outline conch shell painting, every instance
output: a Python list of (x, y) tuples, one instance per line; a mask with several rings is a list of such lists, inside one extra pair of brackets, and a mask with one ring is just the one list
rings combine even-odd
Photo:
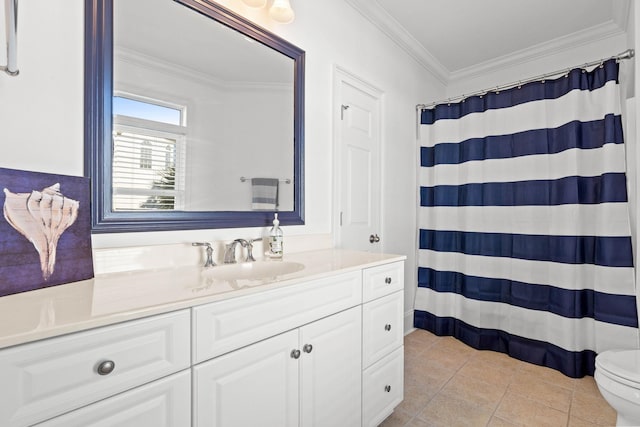
[(5, 201), (3, 210), (5, 219), (12, 227), (32, 243), (39, 255), (43, 280), (48, 281), (55, 269), (57, 248), (58, 242), (63, 233), (77, 220), (79, 208), (79, 202), (63, 195), (60, 191), (60, 184), (56, 183), (39, 191), (34, 190), (29, 193), (14, 193), (4, 187)]

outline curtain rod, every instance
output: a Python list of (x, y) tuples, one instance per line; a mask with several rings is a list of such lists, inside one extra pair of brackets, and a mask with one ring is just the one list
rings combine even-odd
[[(510, 83), (497, 86), (467, 94), (463, 94), (458, 96), (427, 104), (419, 104), (415, 106), (418, 111), (431, 108), (439, 104), (449, 103), (468, 98), (473, 96), (484, 95), (492, 91), (499, 91), (519, 86), (531, 82), (543, 80), (550, 77), (568, 73), (572, 69), (577, 67), (571, 67), (573, 68), (563, 69)], [(620, 60), (633, 58), (635, 54), (634, 49), (627, 49), (627, 50), (617, 55), (583, 64), (579, 67), (585, 69), (592, 66), (601, 64), (608, 60), (613, 59)]]

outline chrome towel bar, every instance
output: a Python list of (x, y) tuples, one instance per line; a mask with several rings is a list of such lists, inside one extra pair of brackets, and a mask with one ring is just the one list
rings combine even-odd
[(11, 76), (17, 76), (19, 72), (17, 65), (17, 34), (18, 0), (5, 0), (5, 12), (6, 30), (7, 52), (7, 66), (0, 66), (0, 70), (4, 71)]

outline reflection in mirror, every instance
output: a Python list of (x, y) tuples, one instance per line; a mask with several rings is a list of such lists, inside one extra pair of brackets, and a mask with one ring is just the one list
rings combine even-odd
[[(87, 85), (88, 170), (93, 179), (93, 229), (98, 232), (255, 226), (268, 225), (274, 211), (279, 211), (283, 224), (302, 224), (303, 81), (304, 52), (238, 16), (207, 0), (87, 0), (88, 32), (87, 76), (92, 76)], [(107, 18), (112, 7), (112, 28)]]

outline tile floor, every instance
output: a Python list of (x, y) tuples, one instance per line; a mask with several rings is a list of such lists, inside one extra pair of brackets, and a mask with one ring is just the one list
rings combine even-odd
[(583, 427), (607, 425), (615, 425), (616, 413), (602, 398), (592, 377), (577, 379), (570, 378), (554, 370), (520, 361), (496, 352), (476, 350), (451, 337), (439, 337), (423, 330), (417, 330), (405, 336), (405, 385), (404, 400), (379, 427), (468, 426), (558, 426)]

